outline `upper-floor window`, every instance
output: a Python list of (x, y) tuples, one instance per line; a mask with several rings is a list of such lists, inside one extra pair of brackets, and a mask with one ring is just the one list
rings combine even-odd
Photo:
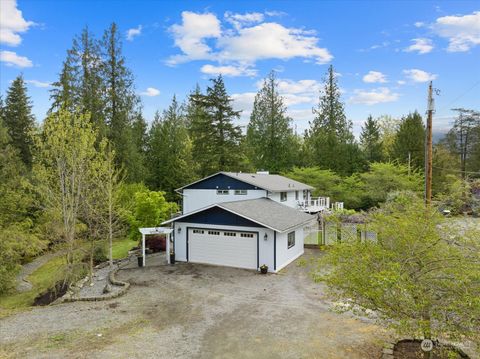
[(247, 190), (235, 190), (234, 193), (236, 195), (247, 195)]
[(280, 195), (280, 200), (282, 201), (286, 201), (287, 199), (287, 192), (281, 192)]
[(299, 191), (297, 191), (299, 190), (295, 191), (295, 200), (297, 200), (298, 202), (299, 198)]
[(229, 190), (227, 189), (217, 189), (217, 195), (227, 195), (229, 194)]
[(295, 231), (288, 233), (288, 238), (287, 242), (288, 248), (290, 248), (294, 246), (295, 246)]

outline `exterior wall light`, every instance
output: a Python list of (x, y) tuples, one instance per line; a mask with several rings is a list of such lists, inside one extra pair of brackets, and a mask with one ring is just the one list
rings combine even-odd
[(267, 233), (265, 233), (264, 238), (265, 241), (267, 241), (268, 237)]
[(179, 227), (178, 226), (177, 232), (180, 233), (181, 233), (181, 229), (183, 228)]

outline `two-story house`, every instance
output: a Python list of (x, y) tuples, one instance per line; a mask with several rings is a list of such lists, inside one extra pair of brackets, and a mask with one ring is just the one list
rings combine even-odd
[(175, 252), (175, 260), (252, 269), (257, 269), (264, 264), (268, 266), (269, 271), (277, 272), (304, 253), (304, 227), (309, 226), (317, 219), (310, 214), (328, 207), (328, 199), (311, 199), (312, 186), (278, 175), (271, 175), (266, 172), (246, 173), (220, 172), (189, 184), (177, 190), (183, 197), (183, 214), (163, 223), (172, 225), (173, 230), (172, 241), (169, 246)]

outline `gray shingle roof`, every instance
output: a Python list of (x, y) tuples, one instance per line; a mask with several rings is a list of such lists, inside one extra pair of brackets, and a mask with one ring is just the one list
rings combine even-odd
[(162, 225), (181, 220), (186, 217), (209, 209), (213, 207), (218, 207), (248, 219), (261, 225), (279, 232), (284, 232), (309, 222), (315, 220), (315, 216), (304, 213), (298, 210), (279, 203), (267, 198), (260, 198), (256, 199), (219, 203), (194, 211), (190, 212), (163, 222)]
[(307, 214), (295, 209), (266, 198), (239, 201), (218, 203), (217, 206), (230, 211), (258, 223), (276, 230), (280, 232), (284, 232), (288, 230), (299, 226), (315, 219), (315, 216)]
[(230, 177), (235, 178), (263, 189), (274, 192), (298, 190), (312, 190), (313, 188), (311, 186), (280, 175), (265, 174), (233, 172), (220, 172)]

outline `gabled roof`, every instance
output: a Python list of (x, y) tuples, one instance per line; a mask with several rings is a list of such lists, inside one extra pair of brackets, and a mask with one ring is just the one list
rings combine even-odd
[(175, 191), (179, 191), (194, 184), (217, 175), (220, 174), (239, 180), (265, 190), (273, 192), (277, 192), (299, 190), (313, 190), (311, 186), (280, 175), (251, 173), (233, 172), (219, 172), (184, 186)]
[(229, 202), (217, 203), (163, 222), (162, 225), (181, 220), (193, 214), (205, 211), (213, 207), (217, 207), (247, 219), (260, 225), (269, 228), (278, 232), (285, 232), (292, 229), (309, 222), (315, 219), (315, 217), (274, 201), (267, 198), (261, 198), (257, 199), (247, 200)]

